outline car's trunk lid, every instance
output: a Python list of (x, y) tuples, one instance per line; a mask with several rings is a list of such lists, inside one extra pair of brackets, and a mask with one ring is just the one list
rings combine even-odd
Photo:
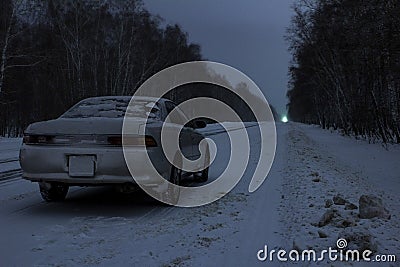
[[(123, 119), (107, 118), (78, 118), (80, 119), (59, 118), (59, 119), (36, 123), (32, 124), (26, 129), (25, 133), (28, 134), (53, 135), (121, 135), (122, 133)], [(133, 122), (129, 122), (129, 134), (139, 134), (143, 131), (146, 120), (142, 118), (132, 118)]]

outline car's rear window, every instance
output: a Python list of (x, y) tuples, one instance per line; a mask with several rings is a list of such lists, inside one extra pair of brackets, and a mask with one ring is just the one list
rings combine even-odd
[(89, 99), (83, 101), (66, 112), (61, 118), (88, 118), (92, 117), (117, 118), (121, 118), (125, 116), (125, 114), (130, 117), (135, 117), (146, 118), (159, 119), (160, 117), (160, 109), (158, 105), (151, 101), (135, 101), (134, 105), (130, 105), (127, 111), (127, 108), (131, 99)]

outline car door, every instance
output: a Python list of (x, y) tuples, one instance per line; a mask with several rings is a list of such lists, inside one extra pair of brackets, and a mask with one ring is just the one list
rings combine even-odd
[[(189, 127), (183, 127), (180, 134), (179, 139), (179, 143), (182, 153), (186, 158), (191, 159), (193, 158), (193, 146), (192, 135), (193, 129)], [(187, 121), (186, 117), (181, 110), (179, 110), (173, 102), (167, 101), (165, 103), (165, 107), (168, 115), (169, 114), (170, 114), (176, 107), (178, 112), (174, 113), (174, 117), (171, 117), (172, 125), (169, 127), (180, 127), (185, 124), (186, 120)]]

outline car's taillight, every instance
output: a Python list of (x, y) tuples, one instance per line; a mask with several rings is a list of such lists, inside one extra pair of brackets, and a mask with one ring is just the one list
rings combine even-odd
[(26, 144), (49, 144), (53, 143), (54, 136), (40, 135), (24, 135), (23, 139), (23, 143)]
[[(124, 144), (128, 146), (137, 146), (156, 147), (157, 143), (153, 137), (149, 136), (128, 136), (124, 137)], [(110, 145), (117, 146), (122, 146), (123, 142), (122, 136), (112, 136), (108, 137), (108, 142)]]
[(120, 136), (112, 136), (108, 137), (108, 142), (110, 145), (117, 146), (122, 146), (122, 137)]
[(147, 147), (157, 147), (157, 143), (154, 138), (150, 136), (146, 136), (145, 139), (146, 148)]

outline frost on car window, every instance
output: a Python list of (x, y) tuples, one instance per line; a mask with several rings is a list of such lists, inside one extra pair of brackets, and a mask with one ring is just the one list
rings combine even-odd
[(126, 111), (126, 116), (131, 117), (140, 117), (144, 118), (148, 117), (151, 119), (161, 119), (161, 112), (159, 106), (154, 102), (147, 102), (143, 101), (143, 102), (136, 101), (134, 105), (129, 105), (128, 109)]
[(93, 117), (116, 118), (122, 118), (126, 115), (130, 117), (148, 118), (155, 119), (161, 119), (160, 109), (155, 102), (147, 101), (137, 101), (132, 105), (128, 106), (131, 99), (116, 99), (108, 98), (106, 99), (89, 99), (82, 102), (77, 105), (65, 113), (62, 117), (65, 118), (89, 118)]
[(145, 105), (146, 113), (146, 115), (150, 118), (157, 119), (161, 119), (161, 112), (159, 107), (156, 103), (152, 102), (150, 102)]

